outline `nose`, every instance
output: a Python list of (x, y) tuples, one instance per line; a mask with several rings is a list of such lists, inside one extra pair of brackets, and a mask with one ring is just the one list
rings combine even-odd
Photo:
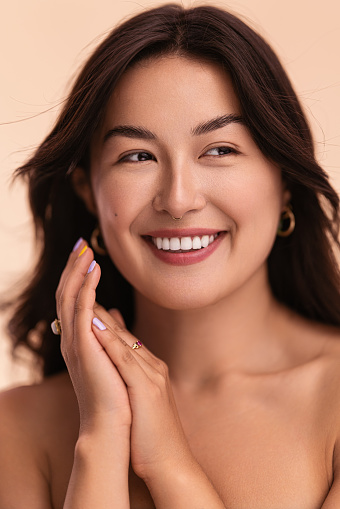
[(153, 206), (156, 211), (161, 212), (166, 212), (174, 218), (181, 218), (187, 213), (202, 210), (206, 204), (206, 200), (204, 195), (202, 183), (197, 172), (187, 164), (178, 164), (176, 165), (167, 165), (161, 175), (158, 191), (153, 201)]

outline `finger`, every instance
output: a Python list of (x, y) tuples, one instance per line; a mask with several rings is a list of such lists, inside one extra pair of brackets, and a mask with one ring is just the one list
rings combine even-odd
[(92, 419), (98, 412), (102, 414), (114, 411), (119, 408), (130, 415), (130, 409), (126, 386), (117, 369), (92, 331), (92, 321), (94, 313), (97, 286), (100, 279), (101, 271), (99, 266), (94, 260), (90, 265), (91, 271), (84, 274), (84, 270), (88, 265), (85, 261), (85, 253), (83, 260), (77, 260), (68, 280), (65, 291), (67, 295), (62, 317), (65, 322), (65, 316), (71, 306), (68, 302), (69, 294), (75, 284), (76, 276), (80, 274), (83, 278), (79, 291), (75, 292), (77, 296), (73, 309), (73, 314), (67, 323), (68, 328), (73, 322), (73, 329), (68, 335), (63, 333), (61, 342), (63, 354), (78, 398), (81, 417), (81, 421), (86, 423), (88, 419)]
[(131, 348), (137, 343), (137, 347), (133, 351), (139, 360), (141, 365), (147, 374), (152, 378), (159, 373), (164, 373), (167, 369), (166, 364), (158, 358), (143, 344), (141, 348), (138, 344), (138, 340), (125, 326), (122, 315), (120, 313), (116, 308), (108, 311), (100, 306), (95, 309), (95, 313), (104, 323), (107, 328), (114, 334), (118, 336)]
[(122, 315), (118, 309), (114, 308), (107, 310), (102, 306), (96, 302), (94, 308), (95, 313), (99, 316), (102, 316), (105, 320), (104, 315), (108, 316), (107, 315), (107, 312), (119, 326), (120, 328), (125, 329), (126, 329), (126, 325)]
[[(94, 316), (94, 309), (96, 305), (96, 289), (100, 279), (101, 271), (99, 266), (94, 260), (90, 265), (90, 267), (84, 276), (80, 289), (78, 291), (74, 307), (74, 322), (73, 326), (74, 330), (74, 334), (77, 339), (77, 342), (81, 342), (82, 338), (86, 338), (85, 342), (88, 340), (89, 336), (93, 336), (92, 327), (92, 320)], [(81, 273), (81, 267), (79, 266), (80, 275)]]
[(81, 251), (87, 243), (81, 237), (75, 244), (73, 248), (73, 249), (69, 255), (66, 265), (61, 275), (58, 286), (56, 292), (56, 300), (58, 301), (59, 296), (61, 292), (70, 269), (72, 266), (77, 257)]
[(117, 335), (131, 348), (138, 340), (134, 335), (127, 330), (125, 323), (121, 314), (117, 309), (112, 309), (108, 311), (100, 306), (95, 308), (95, 313), (105, 325), (112, 333)]
[(135, 351), (131, 347), (122, 337), (106, 326), (106, 324), (95, 317), (92, 323), (92, 329), (98, 341), (102, 346), (111, 360), (118, 370), (124, 381), (128, 387), (133, 387), (137, 385), (144, 384), (148, 380), (150, 380), (147, 373), (148, 365), (146, 361), (140, 356), (135, 355)]
[(126, 328), (125, 322), (119, 310), (115, 308), (108, 310), (109, 314), (113, 317), (113, 319), (117, 321), (122, 328)]
[[(119, 365), (124, 366), (133, 358), (150, 380), (155, 380), (160, 373), (163, 376), (167, 374), (167, 367), (164, 362), (156, 357), (144, 346), (134, 349), (131, 347), (138, 341), (136, 337), (126, 329), (120, 326), (119, 322), (112, 321), (112, 316), (106, 311), (101, 313), (103, 327), (95, 320), (92, 329), (98, 340), (102, 345), (113, 362), (119, 370)], [(121, 374), (127, 384), (130, 377), (126, 379), (123, 374), (124, 370)], [(122, 360), (124, 364), (120, 364)]]
[(87, 246), (86, 241), (80, 238), (76, 243), (68, 258), (66, 265), (61, 275), (58, 286), (56, 292), (57, 317), (60, 317), (59, 312), (59, 300), (65, 285), (65, 283), (74, 264), (77, 259), (84, 251)]
[(76, 298), (74, 314), (74, 327), (80, 332), (92, 332), (92, 327), (91, 323), (94, 316), (94, 309), (96, 305), (96, 289), (99, 282), (101, 273), (99, 265), (93, 260), (84, 277)]
[[(73, 340), (75, 311), (76, 303), (82, 286), (90, 266), (93, 261), (93, 253), (91, 249), (87, 248), (81, 255), (77, 257), (69, 271), (59, 298), (58, 305), (58, 314), (60, 318), (62, 330), (62, 339), (69, 342)], [(100, 270), (99, 272), (98, 279), (100, 276)]]

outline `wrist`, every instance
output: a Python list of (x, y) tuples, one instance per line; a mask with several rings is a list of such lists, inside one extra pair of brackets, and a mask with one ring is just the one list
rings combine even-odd
[(106, 416), (95, 415), (90, 418), (84, 418), (80, 416), (79, 438), (83, 437), (88, 439), (105, 437), (111, 440), (120, 439), (125, 439), (130, 440), (131, 426), (131, 422), (128, 420), (122, 420)]
[(128, 509), (130, 505), (129, 500), (129, 488), (128, 483), (130, 452), (130, 446), (128, 437), (122, 438), (116, 430), (112, 433), (108, 433), (101, 430), (101, 433), (84, 433), (79, 436), (75, 448), (73, 467), (66, 498), (64, 508), (70, 508), (77, 507), (88, 508), (99, 507), (104, 508)]
[(128, 437), (124, 437), (114, 433), (88, 434), (81, 434), (76, 442), (75, 451), (75, 462), (84, 468), (93, 468), (110, 471), (113, 475), (116, 469), (118, 476), (123, 475), (128, 472), (130, 459), (130, 443)]
[(96, 454), (105, 456), (114, 452), (115, 456), (120, 455), (126, 458), (129, 464), (130, 450), (130, 427), (115, 423), (111, 421), (112, 422), (93, 422), (85, 424), (81, 424), (76, 445), (76, 453), (81, 457), (92, 456)]
[(136, 474), (143, 479), (146, 484), (151, 484), (156, 483), (168, 475), (170, 476), (177, 472), (179, 476), (188, 472), (201, 468), (194, 457), (186, 441), (179, 444), (177, 444), (174, 440), (170, 441), (162, 448), (158, 443), (156, 448), (153, 449), (153, 454), (149, 456), (148, 461), (143, 461), (139, 465), (134, 454), (134, 450), (132, 446), (131, 458), (132, 466)]
[(142, 478), (150, 490), (157, 487), (161, 489), (163, 484), (165, 485), (174, 484), (184, 484), (191, 481), (189, 479), (195, 476), (202, 471), (201, 467), (191, 454), (184, 456), (165, 460), (161, 462), (158, 462), (146, 469)]
[(205, 473), (197, 461), (193, 457), (191, 461), (187, 461), (173, 465), (169, 465), (164, 468), (160, 468), (158, 473), (151, 476), (145, 481), (156, 506), (162, 509), (171, 509), (175, 507), (178, 509), (186, 509), (199, 507), (203, 507), (211, 509), (225, 509), (223, 502)]

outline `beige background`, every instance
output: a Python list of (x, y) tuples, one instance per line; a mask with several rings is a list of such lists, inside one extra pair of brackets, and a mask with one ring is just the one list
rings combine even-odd
[[(34, 259), (32, 233), (24, 188), (20, 185), (9, 187), (10, 175), (48, 131), (57, 114), (60, 102), (67, 92), (67, 86), (84, 59), (99, 41), (104, 33), (124, 17), (138, 12), (144, 8), (166, 3), (160, 2), (109, 0), (12, 0), (2, 6), (0, 26), (1, 67), (0, 94), (0, 292), (7, 294), (19, 277), (23, 275)], [(338, 190), (340, 190), (340, 73), (339, 68), (340, 28), (338, 0), (286, 0), (280, 3), (269, 0), (244, 0), (240, 1), (201, 2), (229, 8), (245, 17), (268, 39), (281, 58), (303, 102), (313, 127), (319, 159), (329, 173)], [(12, 364), (9, 354), (9, 343), (3, 328), (4, 316), (0, 322), (0, 388), (29, 381), (33, 378), (23, 362)], [(181, 2), (186, 6), (199, 4), (188, 0)]]

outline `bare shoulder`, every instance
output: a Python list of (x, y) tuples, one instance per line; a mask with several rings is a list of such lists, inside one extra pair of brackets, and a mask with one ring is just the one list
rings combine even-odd
[(51, 449), (57, 446), (53, 438), (55, 431), (63, 425), (63, 419), (73, 418), (75, 405), (75, 398), (68, 376), (64, 374), (53, 377), (35, 385), (19, 387), (0, 393), (0, 509), (4, 507), (23, 507), (21, 506), (49, 509), (50, 505), (49, 474), (49, 457)]
[(30, 402), (47, 397), (47, 402), (53, 392), (54, 396), (58, 396), (58, 393), (64, 395), (66, 390), (67, 392), (72, 385), (66, 372), (61, 373), (44, 379), (40, 382), (35, 384), (16, 387), (0, 392), (0, 404), (7, 403), (16, 405), (14, 404), (20, 401), (21, 405), (25, 403), (26, 398), (29, 398)]
[(339, 364), (340, 366), (340, 327), (331, 326), (310, 320), (303, 317), (288, 309), (284, 309), (280, 317), (281, 322), (279, 324), (287, 349), (287, 360), (289, 367), (302, 366), (319, 369), (321, 374), (323, 370), (326, 376), (331, 374), (329, 370), (335, 375), (340, 375)]
[(291, 397), (296, 396), (296, 402), (304, 402), (306, 408), (309, 408), (309, 412), (313, 412), (319, 425), (334, 439), (334, 433), (340, 432), (340, 328), (312, 321), (302, 317), (289, 310), (285, 310), (281, 316), (280, 328), (282, 335), (284, 347), (282, 356), (284, 369), (282, 380), (290, 384), (287, 388), (292, 389)]
[(23, 437), (26, 444), (30, 444), (36, 451), (40, 450), (42, 454), (50, 454), (54, 447), (58, 445), (57, 441), (62, 428), (64, 434), (76, 432), (79, 420), (76, 399), (71, 382), (67, 373), (62, 373), (44, 380), (40, 383), (32, 385), (19, 387), (0, 393), (0, 438), (15, 433), (16, 439)]
[(335, 443), (338, 443), (340, 439), (340, 330), (335, 328), (328, 327), (321, 329), (320, 341), (322, 346), (320, 357), (321, 372), (319, 392), (320, 398), (323, 402), (325, 413), (329, 418), (330, 423), (330, 429), (335, 438)]
[(322, 424), (327, 428), (330, 440), (335, 443), (337, 435), (340, 435), (340, 328), (311, 322), (303, 320), (301, 326), (298, 330), (298, 335), (293, 339), (295, 340), (301, 361), (303, 377), (303, 385), (306, 389), (305, 394), (309, 393), (312, 398), (310, 402), (312, 407), (319, 411), (320, 425)]
[(322, 345), (322, 352), (320, 356), (320, 382), (318, 386), (319, 401), (325, 418), (324, 422), (325, 428), (328, 432), (330, 448), (332, 453), (332, 461), (333, 479), (329, 494), (321, 509), (333, 509), (340, 506), (340, 333), (339, 329), (324, 327), (316, 330), (316, 335)]
[(323, 325), (313, 324), (312, 323), (313, 331), (310, 336), (311, 342), (314, 346), (315, 350), (315, 358), (320, 364), (320, 370), (323, 377), (323, 381), (326, 383), (330, 390), (333, 389), (337, 393), (340, 388), (340, 328)]
[(323, 393), (323, 399), (335, 398), (334, 404), (338, 402), (340, 411), (340, 328), (308, 321), (306, 320), (301, 320), (300, 326), (297, 331), (298, 335), (294, 339), (299, 346), (300, 359), (305, 360), (306, 366), (311, 366), (311, 371), (315, 371), (316, 379), (315, 377), (316, 388), (320, 384), (319, 388)]
[(70, 380), (66, 372), (58, 375), (48, 378), (37, 384), (18, 387), (0, 393), (0, 407), (1, 423), (12, 423), (18, 431), (23, 427), (26, 435), (39, 433), (47, 426), (51, 425), (60, 419), (70, 410), (74, 408), (75, 402), (75, 397)]

